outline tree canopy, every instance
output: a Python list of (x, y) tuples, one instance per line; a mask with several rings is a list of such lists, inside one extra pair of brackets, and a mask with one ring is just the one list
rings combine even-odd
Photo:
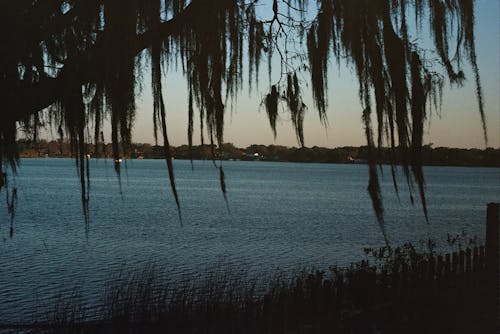
[[(20, 128), (36, 139), (38, 130), (47, 125), (57, 128), (59, 135), (68, 137), (79, 169), (84, 209), (88, 200), (88, 177), (87, 144), (103, 142), (103, 123), (110, 121), (113, 155), (117, 160), (131, 145), (131, 129), (134, 122), (137, 93), (145, 73), (149, 74), (153, 97), (152, 110), (155, 138), (162, 138), (173, 194), (178, 203), (165, 119), (170, 103), (164, 99), (163, 82), (173, 68), (179, 68), (186, 80), (189, 147), (192, 146), (194, 112), (199, 113), (201, 134), (207, 133), (207, 141), (222, 147), (224, 142), (224, 118), (228, 103), (245, 87), (255, 85), (265, 86), (268, 92), (262, 101), (275, 135), (277, 115), (285, 109), (289, 113), (300, 144), (304, 144), (303, 121), (307, 109), (302, 96), (303, 89), (310, 88), (320, 119), (326, 124), (328, 73), (333, 62), (351, 64), (359, 83), (359, 92), (369, 157), (369, 191), (378, 220), (383, 227), (383, 206), (377, 172), (378, 150), (387, 145), (394, 154), (391, 163), (395, 190), (399, 189), (395, 177), (395, 165), (401, 165), (412, 193), (415, 184), (427, 217), (421, 156), (424, 122), (431, 107), (439, 108), (442, 88), (446, 78), (453, 84), (460, 85), (465, 78), (461, 67), (468, 63), (472, 68), (485, 139), (486, 130), (481, 89), (474, 42), (474, 0), (468, 0), (126, 0), (19, 0), (4, 2), (0, 22), (0, 92), (2, 104), (0, 108), (0, 188), (7, 183), (6, 165), (15, 172), (18, 161), (17, 135)], [(419, 45), (412, 32), (430, 35), (431, 45)], [(269, 77), (265, 84), (259, 78), (261, 65), (267, 62)], [(276, 79), (271, 76), (271, 67), (278, 58), (281, 76)], [(225, 191), (222, 167), (221, 188)], [(115, 168), (119, 175), (121, 165), (117, 162)], [(373, 113), (376, 125), (371, 124)]]

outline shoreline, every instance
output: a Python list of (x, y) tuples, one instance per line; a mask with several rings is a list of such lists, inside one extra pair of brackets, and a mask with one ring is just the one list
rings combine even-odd
[[(316, 164), (348, 165), (367, 165), (367, 162), (350, 162), (346, 161), (338, 162), (316, 161), (300, 161), (278, 160), (256, 160), (234, 159), (215, 159), (215, 161), (234, 162), (254, 162), (277, 163), (293, 163)], [(500, 168), (500, 162), (497, 164), (457, 164), (435, 163), (423, 163), (422, 167), (459, 167), (482, 168)], [(66, 156), (62, 157), (54, 156), (43, 157), (21, 156), (20, 159), (40, 160), (49, 159), (73, 159), (75, 158)], [(124, 160), (144, 160), (148, 161), (155, 160), (164, 160), (164, 158), (121, 158)], [(190, 161), (212, 161), (212, 159), (200, 159), (178, 158), (174, 157), (173, 160)], [(107, 158), (99, 157), (97, 158), (93, 157), (89, 160), (106, 160), (113, 161), (113, 158), (105, 157)], [(387, 166), (391, 166), (389, 162), (385, 161), (376, 165)], [(393, 165), (397, 167), (403, 166), (400, 164)]]

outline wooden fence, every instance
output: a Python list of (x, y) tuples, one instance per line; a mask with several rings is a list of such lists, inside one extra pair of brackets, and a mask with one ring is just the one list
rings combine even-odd
[[(364, 309), (357, 320), (362, 323), (369, 322), (366, 318), (372, 318), (382, 333), (412, 332), (417, 333), (498, 333), (500, 322), (499, 268), (500, 264), (499, 237), (499, 203), (489, 203), (487, 212), (486, 242), (484, 246), (469, 247), (452, 253), (438, 255), (433, 253), (417, 254), (413, 257), (401, 252), (398, 258), (398, 248), (389, 261), (380, 269), (368, 265), (360, 270), (351, 273), (347, 280), (348, 286), (344, 288), (352, 293), (354, 301)], [(400, 321), (394, 321), (394, 317), (399, 317)]]

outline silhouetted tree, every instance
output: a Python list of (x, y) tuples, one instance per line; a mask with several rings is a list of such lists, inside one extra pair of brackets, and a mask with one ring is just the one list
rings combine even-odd
[[(55, 126), (61, 136), (67, 135), (79, 167), (84, 208), (88, 198), (88, 170), (86, 141), (102, 142), (102, 126), (105, 119), (110, 119), (113, 157), (117, 159), (131, 145), (131, 127), (134, 121), (136, 95), (146, 67), (150, 68), (153, 99), (154, 138), (160, 132), (174, 197), (178, 205), (165, 118), (168, 104), (164, 99), (162, 84), (172, 66), (179, 67), (185, 77), (189, 96), (187, 103), (189, 147), (192, 143), (194, 111), (199, 112), (201, 133), (207, 130), (209, 143), (222, 147), (225, 111), (229, 99), (235, 99), (247, 78), (249, 87), (258, 83), (261, 61), (268, 61), (268, 92), (263, 101), (274, 134), (279, 110), (288, 109), (300, 145), (304, 144), (303, 121), (307, 108), (302, 97), (304, 72), (309, 74), (314, 102), (322, 121), (326, 124), (328, 73), (330, 61), (346, 61), (352, 65), (357, 76), (370, 165), (368, 188), (378, 220), (383, 227), (383, 208), (376, 166), (378, 148), (387, 145), (400, 158), (392, 160), (393, 178), (395, 164), (401, 164), (410, 186), (416, 180), (425, 214), (424, 178), (421, 166), (423, 127), (430, 104), (439, 107), (441, 90), (446, 75), (452, 84), (461, 84), (465, 77), (461, 68), (466, 61), (471, 64), (476, 83), (479, 106), (486, 138), (482, 97), (474, 43), (474, 0), (270, 0), (266, 1), (250, 0), (17, 0), (3, 2), (0, 17), (0, 100), (0, 168), (4, 174), (7, 162), (15, 172), (18, 156), (16, 137), (19, 125), (36, 139), (37, 130), (46, 123)], [(424, 50), (410, 38), (414, 19), (417, 33), (427, 19), (435, 58), (427, 58)], [(273, 56), (280, 59), (280, 78), (275, 80), (270, 76)], [(445, 76), (435, 68), (437, 64), (443, 64)], [(371, 114), (376, 114), (376, 130), (371, 123)], [(0, 188), (6, 181), (6, 175), (2, 174)], [(450, 50), (451, 38), (455, 38), (454, 49)], [(117, 162), (115, 168), (119, 175), (120, 166)]]

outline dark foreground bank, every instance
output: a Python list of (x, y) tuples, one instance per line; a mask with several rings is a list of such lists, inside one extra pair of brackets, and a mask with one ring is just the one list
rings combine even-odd
[(162, 282), (154, 266), (112, 279), (103, 295), (103, 307), (89, 320), (90, 316), (81, 303), (81, 294), (77, 291), (70, 297), (59, 300), (49, 312), (35, 323), (0, 326), (0, 331), (10, 331), (82, 333), (145, 333), (150, 332), (175, 333), (493, 333), (497, 325), (494, 306), (490, 297), (495, 295), (495, 287), (491, 284), (486, 247), (471, 244), (452, 254), (436, 255), (430, 242), (428, 252), (419, 252), (410, 244), (397, 248), (366, 249), (367, 259), (344, 269), (332, 267), (327, 271), (303, 271), (292, 277), (276, 274), (266, 286), (261, 279), (249, 279), (245, 273), (222, 267), (201, 276), (196, 280), (184, 280), (173, 288)]
[[(369, 152), (367, 146), (356, 147), (350, 146), (333, 148), (317, 147), (289, 147), (277, 145), (253, 145), (243, 148), (239, 148), (230, 143), (225, 143), (222, 148), (214, 145), (202, 145), (189, 147), (188, 145), (170, 146), (171, 155), (176, 159), (190, 159), (199, 160), (210, 159), (233, 160), (264, 161), (324, 163), (364, 163), (368, 162)], [(430, 144), (422, 146), (421, 159), (423, 165), (436, 166), (465, 166), (488, 167), (500, 167), (500, 148), (472, 149), (440, 147), (435, 148)], [(49, 141), (41, 140), (37, 142), (26, 140), (19, 140), (18, 145), (21, 157), (29, 158), (50, 157), (72, 157), (72, 153), (70, 143), (66, 141)], [(124, 158), (141, 159), (164, 159), (164, 147), (145, 143), (135, 143), (130, 146), (129, 152), (122, 152)], [(87, 145), (87, 151), (90, 157), (112, 157), (112, 144), (99, 143), (98, 145)], [(386, 148), (380, 148), (377, 152), (377, 159), (381, 164), (400, 163), (401, 158)]]

